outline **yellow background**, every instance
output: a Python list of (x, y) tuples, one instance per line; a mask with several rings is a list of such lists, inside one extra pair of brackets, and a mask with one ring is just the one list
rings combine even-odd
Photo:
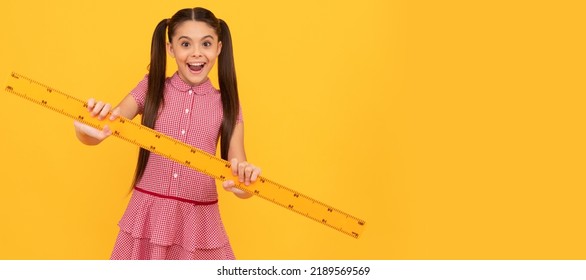
[[(0, 3), (0, 82), (3, 86), (10, 71), (22, 73), (82, 99), (94, 97), (116, 103), (146, 74), (151, 35), (157, 22), (184, 7), (204, 6), (229, 23), (233, 34), (239, 85), (245, 120), (248, 159), (262, 167), (265, 176), (368, 221), (363, 236), (357, 240), (260, 199), (240, 200), (222, 191), (220, 199), (223, 218), (238, 259), (586, 259), (585, 193), (584, 77), (586, 73), (585, 8), (581, 1), (305, 1), (37, 1), (7, 0)], [(71, 120), (2, 91), (0, 98), (0, 159), (0, 259), (108, 259), (128, 199), (127, 195), (136, 160), (137, 148), (112, 137), (97, 147), (84, 146), (76, 140)]]

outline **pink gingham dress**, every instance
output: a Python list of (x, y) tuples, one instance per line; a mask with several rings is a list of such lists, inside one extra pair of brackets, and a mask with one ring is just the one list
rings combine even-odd
[[(143, 176), (136, 185), (126, 210), (119, 223), (120, 230), (110, 259), (231, 259), (235, 258), (221, 219), (217, 201), (218, 195), (214, 179), (161, 156), (151, 153)], [(222, 104), (219, 91), (213, 87), (209, 80), (197, 86), (189, 86), (176, 74), (165, 80), (164, 104), (155, 126), (155, 130), (215, 155), (223, 114)], [(147, 76), (130, 92), (139, 105), (139, 113), (143, 112), (147, 86)], [(241, 112), (238, 117), (238, 122), (242, 121)]]

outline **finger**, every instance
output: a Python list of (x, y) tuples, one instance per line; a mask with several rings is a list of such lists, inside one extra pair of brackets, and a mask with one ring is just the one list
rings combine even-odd
[(240, 162), (238, 165), (238, 172), (239, 182), (244, 182), (245, 172), (245, 168), (247, 165), (247, 163), (245, 162)]
[(92, 112), (91, 110), (91, 115), (94, 116), (98, 115), (102, 109), (104, 105), (104, 103), (102, 101), (98, 101), (93, 108)]
[(223, 188), (228, 191), (230, 191), (235, 185), (234, 181), (230, 180), (227, 180), (222, 183)]
[(78, 121), (74, 121), (74, 125), (76, 129), (80, 131), (82, 133), (92, 137), (97, 138), (99, 137), (99, 132), (98, 130), (91, 127)]
[(88, 105), (88, 111), (90, 111), (90, 113), (93, 109), (95, 105), (95, 100), (94, 98), (90, 98), (87, 103)]
[(251, 181), (251, 176), (253, 172), (254, 168), (254, 166), (250, 164), (244, 168), (245, 184), (246, 186), (250, 185)]
[(255, 167), (250, 178), (251, 183), (252, 182), (255, 182), (257, 179), (261, 172), (261, 168)]
[(102, 131), (104, 138), (112, 134), (111, 130), (108, 125), (105, 125)]
[(110, 120), (113, 121), (120, 116), (120, 107), (116, 107), (112, 112), (110, 116)]
[(104, 105), (104, 106), (100, 112), (99, 116), (98, 117), (99, 120), (103, 120), (108, 114), (110, 111), (111, 107), (112, 106), (108, 103)]
[(239, 194), (244, 194), (245, 192), (235, 187), (234, 187), (230, 189), (231, 192), (238, 195)]
[(237, 176), (238, 174), (238, 160), (235, 158), (231, 159), (230, 161), (232, 173), (233, 176)]

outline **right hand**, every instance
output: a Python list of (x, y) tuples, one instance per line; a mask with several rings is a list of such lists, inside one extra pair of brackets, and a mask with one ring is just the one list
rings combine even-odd
[[(91, 117), (96, 117), (100, 120), (104, 120), (111, 112), (109, 120), (112, 121), (119, 117), (120, 113), (120, 109), (116, 108), (112, 111), (112, 106), (108, 103), (100, 101), (96, 101), (94, 98), (90, 98), (87, 103), (88, 103), (88, 109)], [(74, 125), (77, 132), (83, 134), (82, 136), (88, 136), (100, 142), (106, 138), (111, 135), (111, 131), (108, 125), (104, 126), (103, 130), (99, 130), (90, 126), (74, 120)]]

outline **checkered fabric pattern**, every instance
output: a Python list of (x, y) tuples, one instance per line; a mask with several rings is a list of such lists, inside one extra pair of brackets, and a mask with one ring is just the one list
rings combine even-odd
[[(116, 259), (235, 259), (221, 219), (218, 204), (214, 202), (218, 196), (214, 179), (201, 173), (151, 152), (143, 177), (135, 186), (145, 191), (134, 191), (127, 208), (119, 223), (120, 231), (111, 258)], [(187, 85), (176, 73), (171, 77), (166, 79), (164, 98), (164, 104), (155, 125), (155, 130), (215, 155), (223, 114), (220, 92), (214, 88), (209, 80), (197, 86)], [(139, 113), (143, 112), (147, 88), (148, 76), (143, 79), (131, 93), (139, 105)], [(188, 201), (204, 202), (203, 206)], [(237, 121), (242, 122), (241, 109)]]

